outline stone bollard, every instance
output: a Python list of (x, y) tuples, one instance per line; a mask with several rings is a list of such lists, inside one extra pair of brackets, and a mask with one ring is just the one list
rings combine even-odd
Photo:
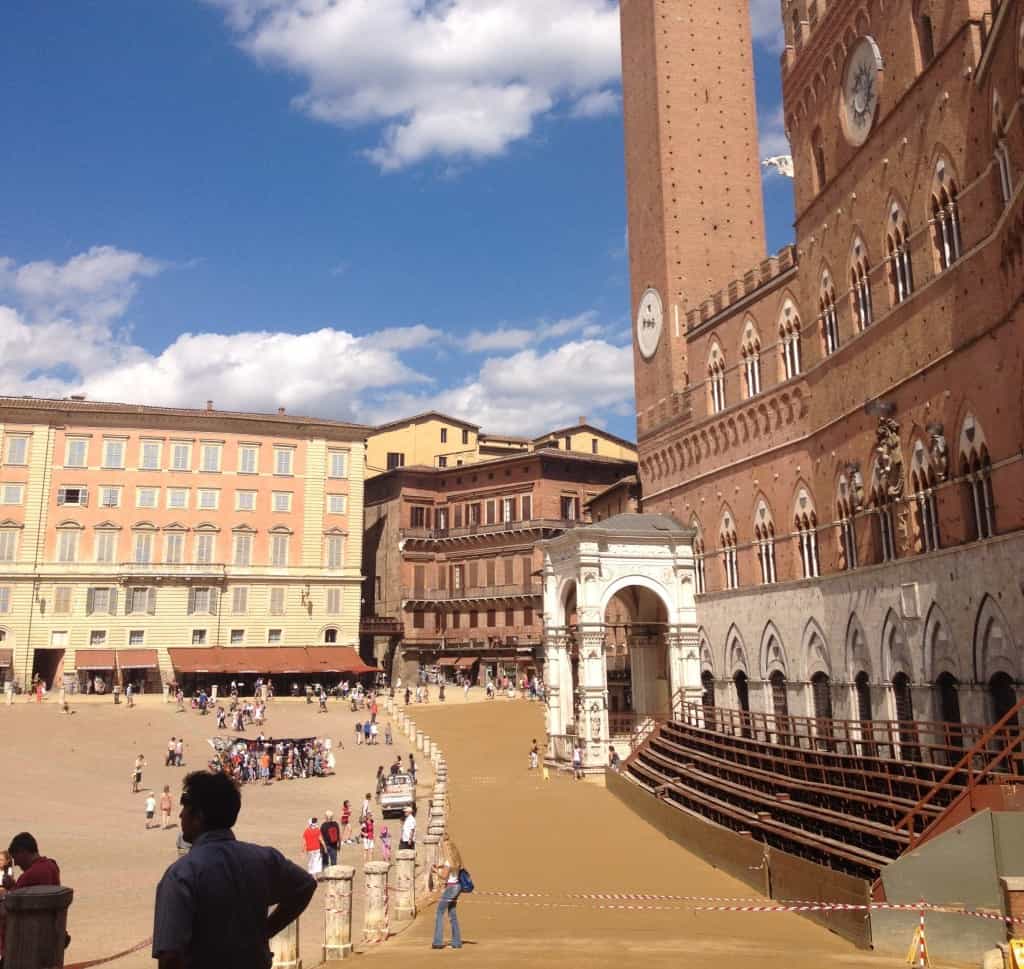
[(397, 919), (413, 919), (416, 915), (415, 867), (416, 853), (414, 849), (401, 849), (396, 854), (397, 863), (396, 868), (396, 899), (395, 914)]
[(419, 751), (423, 751), (424, 734), (422, 730), (416, 730), (414, 737), (415, 748)]
[(323, 953), (323, 961), (337, 960), (345, 958), (353, 953), (352, 938), (352, 898), (355, 867), (338, 865), (326, 867), (322, 875), (322, 883), (325, 888), (325, 923)]
[(423, 837), (423, 863), (424, 867), (423, 876), (423, 882), (425, 894), (433, 891), (433, 873), (437, 860), (441, 838), (438, 834), (429, 833)]
[(431, 820), (428, 826), (428, 834), (437, 837), (439, 842), (443, 842), (446, 832), (443, 821), (435, 820)]
[(389, 934), (388, 887), (389, 862), (377, 861), (364, 864), (365, 884), (364, 942), (372, 943), (385, 941)]
[(296, 919), (269, 940), (270, 947), (273, 959), (272, 969), (302, 969), (302, 964), (299, 952), (299, 919)]
[(432, 760), (433, 743), (431, 739), (425, 736), (423, 740), (423, 751), (425, 756), (428, 760)]
[(5, 895), (4, 907), (6, 911), (4, 962), (6, 969), (60, 969), (64, 964), (67, 911), (73, 900), (73, 890), (67, 887), (49, 886), (32, 886)]

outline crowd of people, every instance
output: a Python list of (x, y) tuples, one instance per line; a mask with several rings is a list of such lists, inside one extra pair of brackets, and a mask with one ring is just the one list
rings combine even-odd
[(331, 738), (274, 739), (261, 736), (254, 739), (238, 738), (226, 741), (217, 737), (209, 742), (216, 752), (209, 764), (211, 771), (224, 773), (241, 785), (252, 783), (270, 784), (276, 781), (328, 776), (335, 773), (336, 761)]

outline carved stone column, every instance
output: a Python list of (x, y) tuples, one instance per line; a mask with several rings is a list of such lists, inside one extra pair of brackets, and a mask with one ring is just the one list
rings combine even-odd
[(74, 893), (70, 887), (46, 886), (34, 886), (7, 893), (3, 904), (6, 914), (4, 964), (7, 969), (60, 969), (64, 964), (67, 911), (73, 900)]
[(671, 627), (668, 634), (667, 646), (668, 652), (668, 667), (672, 712), (672, 716), (681, 716), (684, 703), (701, 703), (703, 695), (703, 687), (701, 679), (699, 636), (696, 628), (686, 625)]
[(441, 839), (440, 835), (428, 833), (423, 839), (423, 876), (422, 881), (424, 892), (428, 893), (433, 890), (433, 869), (436, 863)]
[(272, 969), (302, 969), (302, 964), (300, 956), (300, 948), (299, 919), (297, 918), (269, 940), (270, 947), (273, 959)]
[(396, 872), (395, 915), (397, 919), (402, 920), (415, 918), (416, 914), (415, 893), (415, 869), (416, 853), (414, 849), (400, 849), (396, 854)]
[(350, 866), (328, 866), (322, 873), (322, 882), (325, 892), (325, 922), (323, 956), (324, 961), (343, 959), (352, 954), (352, 897), (355, 868)]
[(388, 883), (388, 875), (391, 866), (389, 862), (377, 861), (364, 864), (365, 889), (364, 941), (372, 943), (386, 940), (389, 934)]
[(568, 663), (568, 638), (564, 629), (558, 629), (551, 627), (545, 631), (545, 687), (547, 699), (546, 716), (546, 728), (548, 736), (548, 759), (553, 760), (557, 759), (557, 752), (553, 738), (564, 736), (571, 718), (572, 700), (571, 670)]
[(583, 767), (589, 773), (603, 772), (607, 759), (606, 754), (609, 742), (609, 727), (607, 705), (605, 638), (605, 624), (601, 622), (581, 626), (580, 667), (580, 692), (577, 725), (578, 738), (583, 747)]

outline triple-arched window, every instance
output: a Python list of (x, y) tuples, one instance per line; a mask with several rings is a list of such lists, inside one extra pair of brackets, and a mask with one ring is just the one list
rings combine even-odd
[(886, 243), (890, 285), (893, 305), (901, 304), (913, 294), (914, 286), (910, 239), (911, 235), (910, 228), (902, 208), (897, 202), (893, 202), (890, 207), (887, 229)]

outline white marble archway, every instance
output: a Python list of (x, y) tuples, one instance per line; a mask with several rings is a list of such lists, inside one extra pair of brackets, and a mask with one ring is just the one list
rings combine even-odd
[[(548, 700), (547, 713), (548, 757), (559, 762), (570, 758), (573, 744), (582, 747), (585, 771), (596, 774), (606, 766), (610, 739), (607, 666), (608, 652), (606, 614), (609, 606), (619, 594), (631, 589), (645, 590), (659, 605), (657, 623), (646, 616), (635, 621), (645, 627), (657, 626), (657, 643), (651, 635), (637, 636), (629, 644), (633, 675), (634, 707), (639, 717), (664, 718), (686, 701), (699, 702), (702, 694), (699, 645), (695, 608), (694, 531), (662, 515), (626, 514), (592, 525), (578, 527), (542, 544), (544, 555), (545, 664)], [(572, 588), (576, 597), (576, 624), (569, 625), (568, 603)], [(657, 682), (658, 653), (665, 648), (664, 681)], [(575, 684), (573, 676), (574, 661), (578, 670)]]

